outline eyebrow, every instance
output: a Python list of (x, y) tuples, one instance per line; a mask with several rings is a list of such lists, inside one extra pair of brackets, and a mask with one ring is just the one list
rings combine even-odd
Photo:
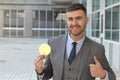
[[(74, 17), (76, 18), (84, 18), (81, 16), (76, 16), (78, 17)], [(73, 17), (68, 17), (68, 19), (73, 18)]]

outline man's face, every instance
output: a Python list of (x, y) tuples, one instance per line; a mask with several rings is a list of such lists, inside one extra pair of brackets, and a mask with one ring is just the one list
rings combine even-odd
[(84, 12), (81, 10), (77, 10), (73, 11), (70, 11), (66, 13), (67, 19), (68, 30), (69, 30), (71, 35), (74, 36), (80, 36), (81, 35), (82, 37), (82, 33), (83, 34), (85, 29), (88, 22), (88, 19)]

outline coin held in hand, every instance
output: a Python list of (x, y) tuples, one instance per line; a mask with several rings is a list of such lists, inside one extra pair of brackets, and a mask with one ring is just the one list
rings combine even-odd
[(46, 43), (42, 44), (39, 46), (39, 52), (41, 55), (45, 55), (45, 56), (49, 55), (49, 54), (51, 51), (51, 47)]

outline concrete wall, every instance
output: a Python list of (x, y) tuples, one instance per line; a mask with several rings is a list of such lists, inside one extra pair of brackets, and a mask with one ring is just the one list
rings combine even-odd
[(48, 4), (49, 2), (49, 0), (0, 0), (0, 4)]

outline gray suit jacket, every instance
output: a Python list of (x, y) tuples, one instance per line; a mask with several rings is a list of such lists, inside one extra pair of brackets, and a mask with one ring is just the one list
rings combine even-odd
[[(87, 37), (85, 37), (85, 40), (82, 47), (81, 46), (81, 50), (79, 51), (82, 55), (82, 57), (80, 61), (81, 64), (79, 68), (79, 73), (76, 73), (80, 75), (78, 76), (77, 80), (95, 80), (95, 78), (93, 78), (90, 74), (89, 68), (89, 64), (94, 63), (93, 56), (96, 56), (97, 58), (100, 62), (103, 68), (108, 71), (109, 80), (116, 80), (116, 77), (114, 73), (110, 67), (105, 55), (105, 51), (103, 46), (102, 45), (97, 43), (93, 41)], [(67, 35), (62, 35), (64, 36), (61, 36), (54, 38), (48, 40), (48, 44), (50, 45), (52, 50), (51, 51), (50, 55), (46, 58), (46, 61), (44, 71), (44, 75), (43, 80), (46, 80), (52, 77), (53, 77), (53, 80), (63, 80), (63, 72), (64, 60), (66, 45)], [(73, 75), (74, 77), (74, 74)]]

